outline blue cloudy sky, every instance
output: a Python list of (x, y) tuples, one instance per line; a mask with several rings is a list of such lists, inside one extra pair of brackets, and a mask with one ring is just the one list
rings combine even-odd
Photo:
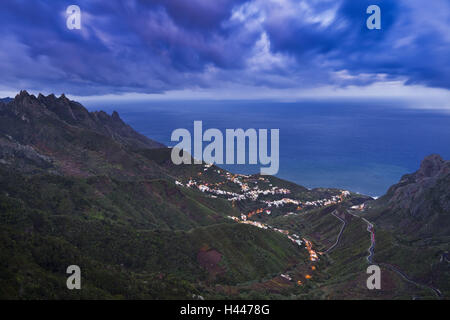
[[(435, 98), (441, 103), (448, 103), (450, 84), (450, 0), (187, 0), (62, 0), (54, 1), (32, 0), (2, 0), (0, 10), (0, 93), (6, 94), (25, 89), (35, 92), (62, 92), (74, 96), (107, 96), (120, 94), (124, 97), (225, 98), (267, 98), (292, 99), (311, 96), (401, 96)], [(65, 9), (73, 3), (82, 9), (82, 30), (67, 30)], [(368, 30), (366, 26), (366, 9), (371, 3), (381, 7), (382, 30)]]

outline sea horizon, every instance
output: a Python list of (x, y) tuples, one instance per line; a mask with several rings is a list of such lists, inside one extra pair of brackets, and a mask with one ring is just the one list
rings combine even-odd
[[(436, 153), (445, 158), (450, 158), (450, 129), (447, 125), (450, 118), (450, 113), (441, 110), (419, 109), (409, 108), (407, 103), (395, 100), (389, 101), (311, 101), (296, 102), (244, 101), (81, 101), (90, 111), (103, 110), (107, 112), (117, 111), (123, 120), (145, 136), (169, 146), (174, 146), (176, 142), (170, 142), (171, 132), (178, 128), (186, 128), (192, 132), (194, 120), (202, 120), (204, 129), (217, 128), (221, 130), (242, 128), (246, 129), (253, 128), (280, 129), (280, 170), (276, 176), (309, 188), (338, 188), (375, 197), (381, 196), (405, 174), (414, 172), (419, 168), (421, 160), (427, 155)], [(260, 165), (218, 165), (234, 173), (247, 174), (254, 174), (259, 172)]]

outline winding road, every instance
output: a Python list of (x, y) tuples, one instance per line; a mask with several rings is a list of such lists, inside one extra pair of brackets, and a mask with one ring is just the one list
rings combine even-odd
[(332, 215), (339, 219), (343, 224), (337, 238), (336, 242), (329, 248), (324, 252), (327, 253), (329, 252), (337, 246), (341, 238), (343, 232), (347, 224), (347, 222), (343, 219), (337, 215), (336, 216), (336, 211), (335, 209), (332, 213)]
[(435, 295), (439, 297), (440, 299), (442, 296), (442, 294), (440, 290), (431, 286), (419, 283), (416, 282), (408, 277), (405, 273), (394, 266), (386, 263), (379, 263), (379, 265), (386, 267), (391, 270), (397, 273), (398, 274), (405, 280), (420, 287), (425, 287), (434, 291)]
[[(424, 287), (429, 289), (433, 291), (438, 298), (442, 298), (442, 294), (440, 290), (436, 288), (429, 285), (422, 284), (415, 281), (410, 278), (402, 271), (396, 267), (392, 265), (385, 263), (378, 263), (378, 264), (387, 268), (395, 272), (408, 282), (413, 284), (419, 287)], [(355, 217), (360, 218), (367, 224), (367, 230), (371, 235), (371, 244), (368, 250), (369, 254), (367, 260), (369, 264), (376, 264), (373, 260), (374, 251), (375, 245), (375, 233), (373, 224), (366, 219), (352, 213), (347, 210), (347, 214), (348, 213)]]
[(369, 254), (366, 259), (367, 259), (368, 263), (372, 264), (373, 263), (373, 259), (375, 244), (375, 234), (373, 224), (364, 218), (361, 219), (366, 222), (367, 226), (367, 230), (371, 235), (371, 244), (368, 250)]

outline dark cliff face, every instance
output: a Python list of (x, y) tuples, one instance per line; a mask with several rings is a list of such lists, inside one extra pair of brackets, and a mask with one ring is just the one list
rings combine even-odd
[(448, 233), (450, 218), (450, 161), (443, 160), (439, 155), (431, 155), (422, 160), (419, 170), (414, 173), (403, 176), (399, 183), (392, 186), (384, 196), (373, 202), (370, 206), (372, 214), (379, 223), (392, 227), (398, 226), (403, 231), (407, 233), (426, 233), (430, 235), (443, 234)]
[(446, 161), (441, 158), (441, 156), (435, 154), (429, 156), (422, 161), (420, 168), (416, 174), (418, 179), (423, 179), (436, 177), (450, 173), (450, 161)]
[(428, 196), (434, 196), (430, 193), (439, 193), (440, 195), (434, 205), (438, 205), (443, 211), (450, 212), (450, 198), (441, 195), (450, 195), (450, 161), (445, 161), (438, 155), (430, 155), (423, 160), (418, 171), (410, 175), (405, 175), (398, 184), (391, 187), (387, 194), (391, 196), (389, 200), (390, 205), (394, 208), (398, 207), (408, 211), (413, 216), (427, 216), (431, 213), (426, 211), (428, 205), (432, 205), (426, 201), (432, 199)]

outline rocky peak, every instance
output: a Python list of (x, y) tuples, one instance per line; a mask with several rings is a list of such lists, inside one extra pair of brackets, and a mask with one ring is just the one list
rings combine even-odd
[(55, 95), (53, 94), (49, 94), (51, 95), (46, 96), (40, 93), (39, 92), (38, 99), (38, 100), (45, 103), (48, 102), (55, 102), (57, 99)]
[(421, 163), (420, 169), (416, 172), (419, 177), (433, 177), (437, 175), (441, 172), (445, 166), (447, 162), (443, 160), (441, 156), (436, 154), (434, 154), (425, 158)]
[(112, 115), (112, 119), (115, 120), (120, 120), (121, 122), (121, 119), (117, 111), (113, 111)]
[(37, 98), (33, 95), (31, 95), (25, 90), (21, 90), (19, 94), (16, 95), (14, 100), (17, 102), (22, 102), (20, 103), (26, 102), (30, 102)]
[(29, 94), (26, 90), (22, 90), (20, 93), (15, 96), (15, 98), (10, 101), (7, 106), (3, 107), (3, 112), (13, 114), (17, 117), (24, 121), (28, 121), (32, 119), (37, 119), (44, 115), (50, 114), (45, 106), (35, 95)]
[(20, 93), (16, 95), (15, 99), (19, 99), (27, 97), (31, 96), (30, 95), (26, 90), (22, 90), (19, 92)]
[(63, 92), (59, 98), (59, 100), (60, 100), (66, 103), (69, 103), (70, 101), (65, 95)]

